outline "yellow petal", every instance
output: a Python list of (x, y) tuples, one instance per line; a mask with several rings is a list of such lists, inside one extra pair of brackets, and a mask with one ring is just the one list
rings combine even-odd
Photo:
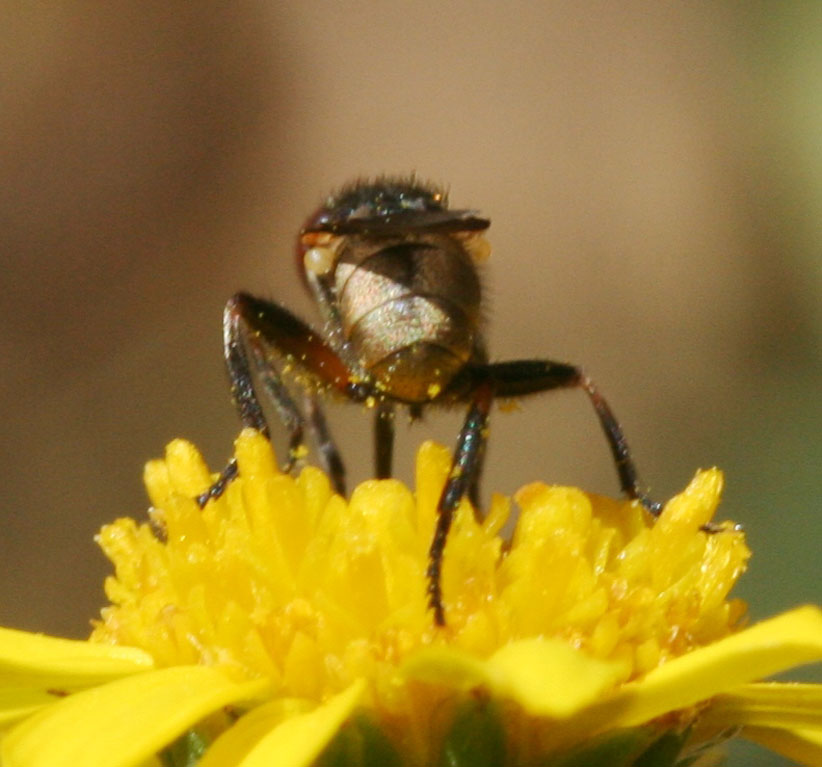
[(822, 728), (799, 728), (791, 730), (761, 727), (743, 728), (742, 735), (807, 767), (822, 767)]
[(280, 767), (302, 767), (313, 762), (338, 731), (358, 703), (365, 686), (361, 680), (308, 713), (285, 712), (281, 701), (275, 701), (252, 711), (240, 719), (237, 723), (215, 740), (200, 763), (198, 767), (269, 767), (274, 764)]
[(270, 441), (254, 429), (245, 428), (235, 441), (235, 452), (240, 472), (244, 477), (253, 479), (258, 476), (267, 477), (276, 476), (280, 474)]
[(131, 767), (147, 759), (204, 716), (229, 703), (247, 699), (265, 691), (267, 684), (263, 682), (235, 684), (214, 668), (180, 666), (131, 676), (69, 696), (33, 715), (10, 732), (0, 745), (0, 762), (6, 767), (72, 767), (79, 764), (113, 767)]
[(785, 728), (816, 728), (822, 730), (822, 684), (780, 683), (760, 683), (746, 685), (729, 693), (716, 696), (700, 719), (700, 725), (721, 729), (740, 725), (749, 726)]
[(176, 492), (185, 497), (192, 498), (202, 491), (203, 486), (210, 484), (210, 478), (207, 467), (200, 453), (192, 444), (180, 439), (175, 439), (166, 447), (166, 463), (168, 467), (170, 480)]
[(154, 663), (152, 657), (147, 653), (137, 648), (109, 645), (58, 638), (16, 630), (0, 628), (0, 680), (6, 685), (59, 688), (72, 690), (99, 684), (127, 675), (152, 669)]
[(44, 689), (33, 689), (29, 687), (5, 687), (0, 688), (0, 728), (7, 726), (11, 723), (27, 716), (43, 706), (53, 703), (59, 699), (54, 693)]
[(593, 659), (574, 649), (564, 642), (536, 638), (512, 643), (497, 651), (490, 659), (488, 664), (496, 678), (495, 688), (499, 694), (516, 700), (528, 713), (559, 718), (566, 718), (598, 698), (614, 685), (623, 672), (622, 665)]
[(822, 611), (812, 606), (805, 606), (788, 612), (672, 660), (652, 671), (639, 681), (625, 685), (618, 693), (592, 710), (589, 716), (617, 727), (629, 727), (646, 722), (669, 711), (685, 708), (756, 679), (762, 678), (795, 666), (822, 659)]
[(534, 638), (510, 643), (484, 661), (445, 647), (427, 648), (414, 655), (403, 668), (405, 675), (430, 683), (465, 689), (480, 686), (499, 696), (513, 699), (531, 714), (555, 718), (567, 718), (602, 697), (603, 693), (611, 689), (624, 672), (622, 665), (609, 663), (591, 658), (560, 640)]

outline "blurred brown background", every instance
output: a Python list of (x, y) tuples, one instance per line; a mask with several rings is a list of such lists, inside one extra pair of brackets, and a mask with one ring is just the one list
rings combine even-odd
[[(303, 219), (327, 191), (356, 175), (412, 171), (450, 186), (452, 203), (491, 215), (494, 252), (486, 274), (491, 309), (490, 346), (493, 357), (550, 356), (583, 364), (606, 392), (630, 438), (644, 480), (661, 499), (683, 487), (697, 467), (718, 464), (728, 472), (724, 515), (745, 523), (756, 556), (741, 590), (756, 618), (820, 596), (822, 412), (822, 7), (817, 3), (485, 3), (453, 2), (375, 3), (85, 2), (58, 0), (51, 4), (0, 9), (0, 265), (1, 437), (0, 624), (80, 637), (103, 601), (100, 583), (108, 567), (90, 539), (101, 524), (119, 514), (144, 514), (141, 465), (177, 435), (195, 440), (215, 469), (223, 465), (237, 428), (222, 368), (220, 317), (225, 298), (241, 287), (275, 299), (314, 319), (293, 269), (292, 242)], [(605, 444), (582, 393), (549, 395), (494, 417), (485, 490), (511, 491), (536, 477), (613, 493), (618, 489)], [(354, 481), (369, 472), (370, 419), (353, 405), (332, 412)], [(460, 415), (430, 413), (425, 424), (400, 433), (398, 472), (410, 479), (412, 449), (425, 436), (453, 442)]]

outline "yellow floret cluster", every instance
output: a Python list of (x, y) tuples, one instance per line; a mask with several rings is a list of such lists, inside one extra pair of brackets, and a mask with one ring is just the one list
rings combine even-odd
[(512, 508), (509, 500), (496, 495), (484, 520), (478, 523), (467, 501), (460, 506), (446, 548), (442, 577), (447, 627), (436, 628), (427, 606), (425, 572), (439, 494), (451, 466), (448, 450), (429, 442), (418, 453), (415, 493), (395, 480), (365, 481), (347, 501), (331, 492), (326, 475), (308, 466), (296, 478), (280, 473), (268, 441), (250, 430), (239, 437), (236, 447), (241, 476), (201, 512), (194, 499), (213, 479), (197, 449), (180, 439), (169, 446), (165, 459), (147, 464), (145, 477), (152, 504), (150, 525), (123, 518), (103, 528), (98, 540), (116, 567), (105, 588), (111, 603), (94, 629), (92, 641), (144, 647), (159, 665), (215, 664), (239, 680), (263, 677), (271, 681), (272, 694), (321, 701), (361, 678), (369, 679), (368, 704), (391, 715), (410, 705), (407, 689), (400, 693), (396, 674), (406, 657), (422, 647), (443, 644), (483, 659), (510, 641), (534, 636), (560, 638), (591, 656), (620, 663), (623, 681), (633, 679), (668, 659), (728, 634), (739, 622), (744, 606), (726, 597), (750, 555), (741, 534), (730, 527), (717, 535), (697, 532), (711, 517), (720, 498), (722, 478), (716, 469), (699, 473), (685, 492), (671, 500), (655, 524), (636, 503), (590, 495), (576, 489), (532, 484), (515, 494), (519, 516), (510, 542), (499, 536)]

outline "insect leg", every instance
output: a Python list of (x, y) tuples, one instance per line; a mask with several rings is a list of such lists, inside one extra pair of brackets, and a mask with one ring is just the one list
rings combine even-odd
[[(232, 398), (244, 427), (253, 427), (269, 438), (268, 426), (252, 382), (249, 359), (243, 342), (241, 326), (242, 311), (239, 293), (228, 301), (224, 309), (223, 324), (224, 357), (230, 381)], [(239, 474), (236, 460), (232, 458), (214, 483), (195, 500), (202, 509), (210, 499), (220, 497), (229, 483)]]
[[(305, 452), (304, 441), (304, 418), (278, 373), (272, 365), (258, 334), (249, 334), (248, 343), (251, 348), (256, 369), (267, 393), (288, 433), (288, 458), (282, 470), (288, 473), (298, 464)], [(230, 375), (233, 382), (234, 374), (230, 370)]]
[(330, 432), (324, 411), (315, 393), (309, 393), (305, 399), (305, 407), (306, 415), (314, 437), (323, 467), (328, 474), (335, 491), (341, 495), (345, 495), (345, 469), (340, 452)]
[(445, 623), (444, 609), (442, 604), (441, 573), (442, 560), (448, 533), (458, 504), (475, 483), (486, 438), (488, 418), (492, 401), (495, 395), (492, 382), (482, 375), (473, 393), (472, 403), (458, 437), (451, 470), (439, 500), (437, 522), (434, 535), (429, 551), (429, 563), (427, 571), (429, 607), (433, 609), (436, 624), (442, 627)]
[(194, 499), (202, 510), (211, 498), (219, 498), (223, 493), (228, 485), (238, 474), (238, 467), (235, 459), (233, 457), (221, 472), (216, 481), (205, 491)]
[(390, 478), (392, 474), (392, 468), (394, 437), (394, 425), (395, 415), (393, 405), (383, 399), (377, 406), (375, 413), (374, 431), (375, 449), (375, 470), (376, 478)]
[(637, 499), (655, 516), (661, 512), (661, 505), (653, 501), (641, 490), (637, 472), (623, 430), (603, 396), (592, 380), (579, 368), (573, 365), (545, 360), (525, 360), (488, 364), (488, 373), (496, 385), (496, 396), (511, 397), (547, 391), (554, 389), (580, 387), (586, 392), (594, 408), (611, 451), (622, 491), (631, 499)]
[(487, 440), (482, 440), (478, 448), (478, 454), (472, 480), (467, 490), (467, 494), (474, 510), (477, 520), (480, 522), (485, 514), (481, 511), (480, 498), (480, 489), (487, 445)]
[[(351, 375), (343, 362), (315, 331), (282, 306), (244, 293), (237, 293), (227, 303), (224, 312), (224, 354), (230, 380), (232, 397), (244, 426), (255, 428), (268, 437), (269, 429), (253, 384), (246, 344), (250, 347), (261, 379), (289, 433), (289, 458), (285, 468), (290, 469), (303, 453), (303, 418), (270, 360), (271, 353), (282, 359), (284, 364), (297, 366), (320, 386), (327, 386), (356, 401), (361, 401), (371, 394), (370, 385)], [(212, 486), (197, 499), (202, 508), (210, 498), (218, 497), (237, 474), (236, 466), (230, 463)], [(301, 382), (306, 388), (313, 384)]]

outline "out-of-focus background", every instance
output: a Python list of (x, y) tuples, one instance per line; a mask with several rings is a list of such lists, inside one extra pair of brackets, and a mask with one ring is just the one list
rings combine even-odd
[[(723, 515), (745, 523), (755, 555), (738, 593), (750, 600), (753, 619), (820, 597), (822, 458), (822, 6), (815, 2), (431, 3), (142, 2), (56, 2), (0, 10), (0, 353), (4, 362), (0, 385), (0, 624), (81, 637), (104, 600), (100, 583), (109, 569), (90, 537), (115, 515), (143, 515), (142, 464), (176, 435), (195, 440), (215, 469), (223, 465), (238, 427), (222, 368), (220, 318), (225, 298), (240, 288), (281, 301), (313, 320), (312, 308), (295, 275), (292, 243), (304, 218), (330, 189), (358, 175), (411, 172), (449, 185), (452, 205), (477, 208), (492, 218), (493, 257), (486, 268), (492, 357), (548, 356), (583, 364), (603, 389), (626, 429), (644, 480), (661, 500), (683, 487), (698, 466), (720, 465), (728, 474)], [(494, 413), (485, 489), (507, 492), (535, 478), (616, 493), (614, 467), (584, 395), (566, 391), (523, 403), (518, 413)], [(339, 406), (331, 414), (355, 481), (369, 473), (370, 420), (358, 406)], [(430, 413), (425, 423), (399, 432), (398, 474), (410, 480), (413, 449), (426, 436), (452, 443), (461, 415)], [(760, 753), (737, 752), (738, 764), (780, 764)]]

